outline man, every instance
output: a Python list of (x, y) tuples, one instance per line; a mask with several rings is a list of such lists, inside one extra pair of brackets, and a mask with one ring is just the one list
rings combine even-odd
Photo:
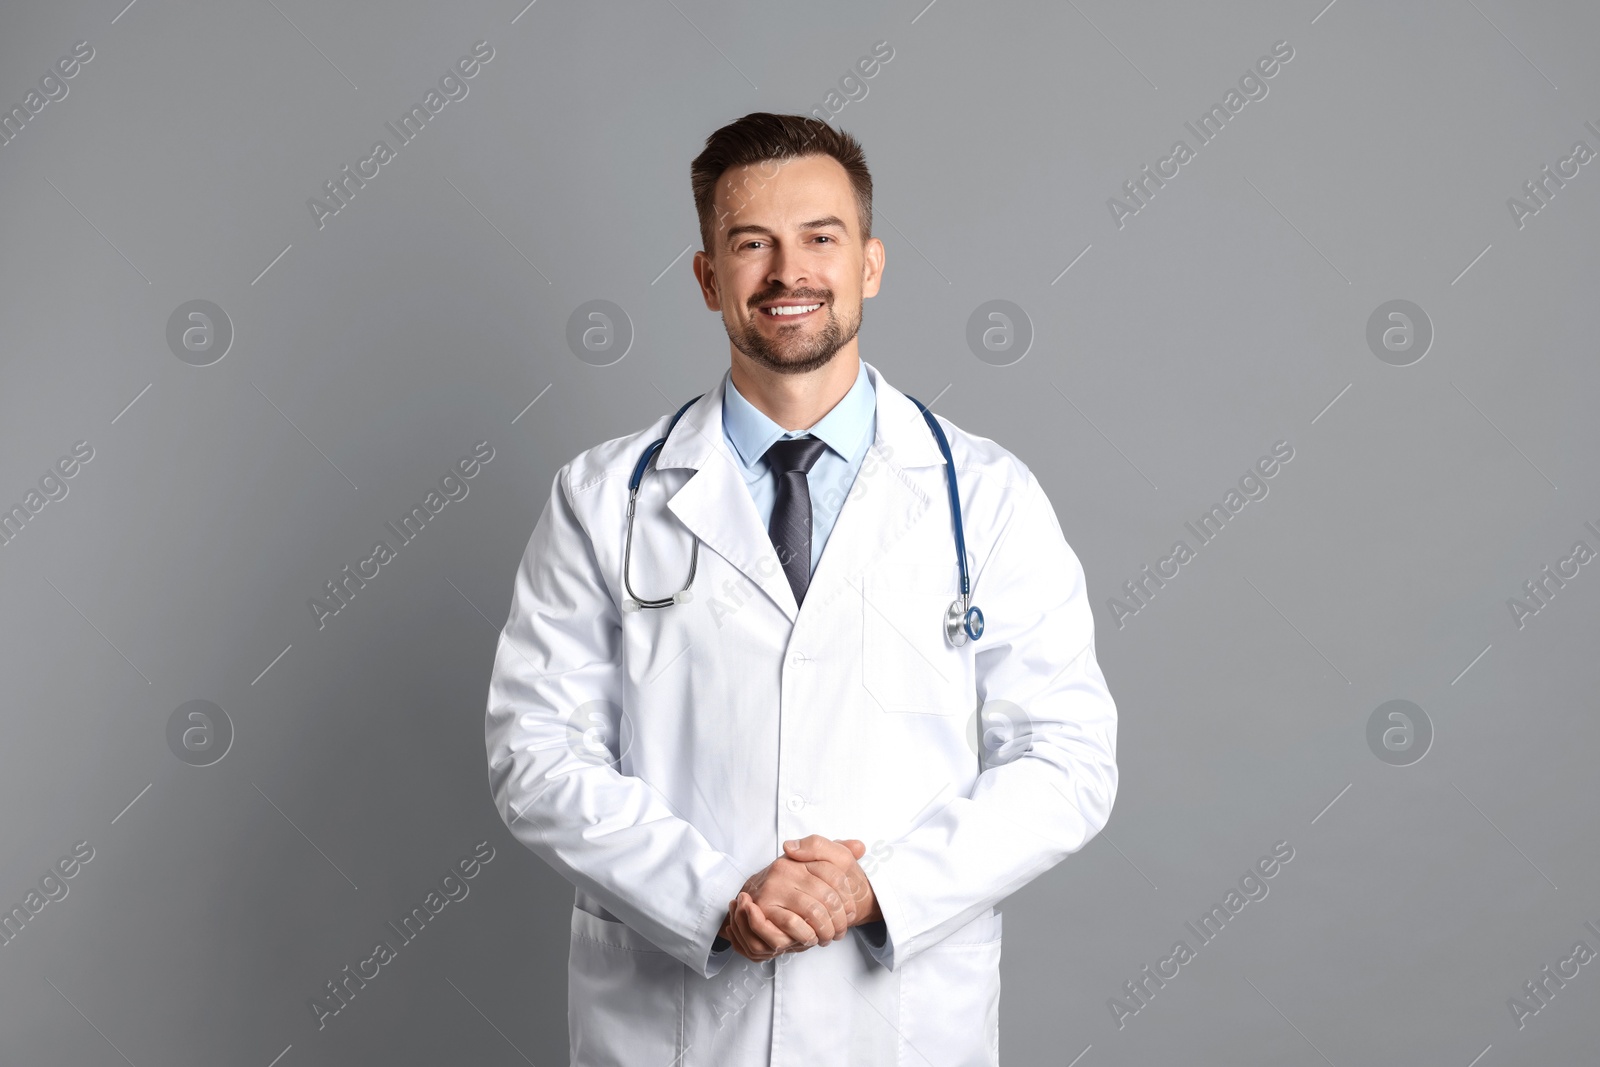
[[(678, 417), (588, 450), (560, 469), (521, 563), (490, 686), (486, 730), (490, 783), (497, 807), (514, 835), (575, 885), (567, 997), (572, 1063), (655, 1067), (997, 1064), (1001, 901), (1098, 834), (1114, 803), (1116, 710), (1096, 660), (1084, 574), (1032, 472), (1001, 446), (940, 420), (954, 463), (949, 464), (918, 407), (858, 355), (862, 302), (879, 292), (886, 249), (871, 233), (871, 183), (859, 143), (815, 119), (755, 112), (713, 133), (691, 170), (703, 245), (693, 265), (707, 308), (721, 313), (730, 341), (731, 369)], [(948, 634), (945, 616), (960, 593), (948, 475), (956, 478), (973, 597), (988, 623), (975, 640)], [(629, 480), (647, 447), (665, 436), (630, 505)]]

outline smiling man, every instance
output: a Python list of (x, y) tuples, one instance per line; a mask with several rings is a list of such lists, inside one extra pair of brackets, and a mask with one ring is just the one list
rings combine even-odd
[(1037, 479), (1016, 455), (929, 412), (892, 386), (858, 351), (863, 302), (880, 288), (886, 247), (871, 235), (872, 184), (859, 143), (816, 119), (756, 112), (714, 132), (690, 169), (703, 246), (692, 266), (706, 307), (720, 313), (729, 339), (729, 368), (715, 388), (644, 430), (588, 449), (560, 469), (520, 564), (491, 679), (486, 726), (490, 790), (512, 834), (576, 886), (567, 972), (572, 1064), (686, 1067), (997, 1063), (1002, 901), (1088, 842), (1106, 823), (1116, 794), (1116, 709), (1097, 662), (1084, 574)]

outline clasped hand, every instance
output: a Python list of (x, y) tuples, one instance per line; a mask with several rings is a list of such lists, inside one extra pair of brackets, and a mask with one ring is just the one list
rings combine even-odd
[(856, 839), (832, 840), (813, 834), (796, 842), (784, 842), (784, 854), (750, 878), (731, 903), (719, 935), (731, 942), (737, 952), (756, 963), (843, 938), (850, 927), (882, 919), (873, 889), (857, 861), (866, 853), (866, 844)]

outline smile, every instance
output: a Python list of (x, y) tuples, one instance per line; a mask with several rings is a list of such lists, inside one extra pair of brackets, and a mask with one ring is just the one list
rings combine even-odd
[(761, 309), (764, 314), (773, 317), (802, 317), (815, 311), (821, 307), (820, 303), (813, 304), (786, 306), (771, 306)]

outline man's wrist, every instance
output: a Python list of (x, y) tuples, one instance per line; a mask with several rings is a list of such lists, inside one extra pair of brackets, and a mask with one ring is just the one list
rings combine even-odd
[[(863, 876), (862, 880), (865, 886), (864, 893), (865, 901), (857, 899), (858, 911), (858, 917), (852, 926), (863, 925), (867, 923), (882, 921), (883, 917), (875, 891), (868, 880)], [(866, 906), (864, 908), (860, 906), (863, 902)]]

